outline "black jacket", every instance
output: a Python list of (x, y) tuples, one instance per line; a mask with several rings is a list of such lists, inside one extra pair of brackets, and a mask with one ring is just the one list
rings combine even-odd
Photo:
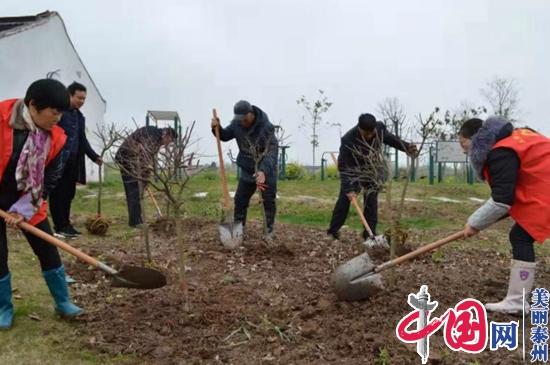
[[(520, 162), (516, 152), (508, 148), (497, 148), (491, 150), (488, 154), (486, 164), (488, 171), (492, 197), (495, 202), (506, 204), (511, 206), (514, 202), (516, 182), (519, 172)], [(514, 129), (512, 124), (508, 122), (498, 133), (495, 143), (510, 136)]]
[[(84, 115), (77, 109), (65, 111), (58, 125), (65, 130), (67, 137), (67, 142), (64, 147), (64, 152), (70, 154), (70, 145), (74, 137), (78, 139), (78, 151), (76, 156), (77, 170), (77, 182), (81, 184), (86, 184), (86, 178), (85, 155), (87, 155), (94, 163), (100, 157), (92, 148), (86, 136), (86, 127)], [(69, 135), (73, 129), (72, 126), (73, 122), (77, 124), (77, 129), (78, 135), (76, 136)]]
[[(341, 184), (345, 192), (349, 192), (353, 191), (358, 192), (361, 190), (361, 185), (369, 185), (369, 182), (364, 182), (360, 184), (357, 178), (354, 174), (353, 170), (361, 164), (367, 163), (367, 159), (361, 159), (356, 157), (357, 152), (353, 151), (360, 151), (360, 155), (367, 155), (372, 152), (372, 149), (381, 150), (383, 144), (385, 144), (405, 152), (409, 147), (409, 143), (403, 141), (399, 138), (388, 131), (385, 125), (381, 122), (377, 122), (375, 127), (376, 135), (371, 141), (365, 142), (360, 133), (358, 126), (352, 127), (341, 139), (341, 144), (338, 159), (338, 169), (340, 172)], [(365, 143), (369, 144), (366, 147)]]
[[(232, 121), (230, 125), (225, 128), (220, 128), (220, 139), (223, 141), (228, 141), (235, 138), (239, 148), (239, 152), (237, 158), (237, 164), (246, 174), (254, 174), (255, 170), (255, 162), (253, 156), (255, 154), (265, 154), (259, 163), (258, 170), (263, 172), (267, 175), (274, 176), (277, 174), (278, 154), (278, 142), (275, 135), (275, 129), (269, 120), (267, 114), (257, 107), (253, 105), (253, 110), (256, 118), (254, 124), (248, 129), (243, 128), (238, 121)], [(214, 129), (211, 133), (215, 134)]]
[(156, 155), (159, 151), (162, 144), (162, 136), (163, 132), (162, 129), (154, 126), (147, 126), (138, 129), (131, 134), (121, 145), (117, 151), (115, 158), (116, 163), (124, 168), (129, 172), (135, 172), (136, 162), (137, 161), (143, 160), (136, 151), (132, 151), (132, 147), (135, 143), (139, 144), (143, 148), (140, 152), (148, 154), (146, 160), (154, 159)]

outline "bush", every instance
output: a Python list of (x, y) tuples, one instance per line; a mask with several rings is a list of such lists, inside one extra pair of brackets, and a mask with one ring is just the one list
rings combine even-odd
[(286, 179), (291, 180), (300, 180), (306, 175), (306, 171), (304, 167), (296, 163), (290, 163), (286, 165), (286, 171), (285, 175)]
[(213, 181), (218, 179), (219, 177), (219, 172), (210, 170), (207, 170), (202, 172), (198, 175), (203, 179), (209, 181)]
[(339, 175), (338, 174), (338, 170), (336, 166), (334, 165), (330, 165), (327, 167), (326, 174), (327, 178), (330, 179), (338, 179)]

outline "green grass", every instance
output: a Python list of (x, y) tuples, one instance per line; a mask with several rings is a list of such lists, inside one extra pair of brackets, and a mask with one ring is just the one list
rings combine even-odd
[[(139, 359), (131, 356), (110, 357), (80, 348), (78, 341), (78, 325), (61, 321), (54, 316), (52, 300), (41, 275), (38, 262), (22, 235), (10, 233), (10, 266), (13, 276), (13, 284), (21, 298), (14, 301), (16, 312), (15, 326), (10, 331), (0, 332), (0, 364), (114, 364), (139, 363)], [(424, 240), (429, 240), (461, 229), (468, 216), (479, 204), (469, 201), (470, 197), (485, 199), (489, 196), (489, 188), (483, 184), (468, 185), (463, 183), (446, 182), (430, 186), (425, 179), (409, 185), (408, 197), (421, 200), (421, 202), (407, 202), (402, 222), (404, 226), (416, 232)], [(291, 224), (304, 225), (326, 229), (341, 185), (338, 180), (307, 179), (294, 181), (279, 181), (278, 186), (278, 221)], [(110, 170), (103, 186), (102, 212), (104, 216), (114, 221), (109, 230), (109, 239), (121, 245), (132, 243), (138, 232), (126, 227), (127, 213), (124, 191), (119, 174)], [(220, 219), (222, 195), (217, 174), (212, 172), (204, 172), (192, 179), (187, 188), (185, 209), (187, 215)], [(510, 250), (507, 234), (510, 224), (504, 222), (482, 234), (487, 240), (457, 242), (454, 246), (460, 249), (470, 250), (480, 247), (508, 254)], [(93, 195), (97, 192), (98, 183), (93, 183), (78, 189), (76, 198), (73, 203), (73, 212), (80, 229), (84, 230), (82, 223), (86, 217), (95, 215), (97, 200)], [(362, 230), (360, 219), (351, 208), (346, 224), (357, 231)], [(255, 196), (249, 208), (249, 218), (262, 219), (260, 207)], [(548, 257), (550, 249), (549, 245), (537, 245), (537, 257)], [(380, 232), (384, 231), (384, 217), (383, 213), (385, 194), (381, 193)], [(447, 203), (433, 200), (434, 195), (464, 201), (461, 203)], [(145, 213), (151, 220), (154, 215), (154, 207), (146, 197)], [(394, 183), (393, 200), (399, 199), (403, 183)], [(230, 191), (235, 191), (237, 184), (236, 176), (229, 176)], [(203, 199), (192, 197), (197, 192), (208, 192), (208, 196)], [(387, 361), (387, 354), (381, 352), (379, 360), (383, 362)], [(32, 314), (39, 316), (42, 320), (38, 322), (28, 317)], [(439, 261), (445, 256), (436, 256), (432, 258)], [(86, 237), (83, 239), (94, 240), (98, 238)], [(159, 202), (164, 211), (164, 204)]]

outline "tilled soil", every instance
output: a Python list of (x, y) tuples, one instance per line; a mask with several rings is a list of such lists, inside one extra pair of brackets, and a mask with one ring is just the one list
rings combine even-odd
[[(153, 236), (154, 266), (168, 275), (168, 285), (160, 289), (145, 291), (111, 288), (102, 273), (77, 263), (67, 263), (68, 270), (78, 281), (72, 288), (73, 297), (88, 311), (79, 327), (83, 345), (112, 355), (134, 353), (145, 364), (421, 364), (415, 345), (402, 343), (396, 338), (395, 329), (398, 321), (412, 310), (407, 303), (407, 294), (418, 291), (421, 285), (428, 285), (432, 300), (439, 301), (439, 306), (431, 316), (439, 316), (465, 298), (472, 297), (484, 302), (503, 298), (507, 287), (509, 258), (474, 243), (446, 246), (435, 256), (426, 255), (384, 273), (386, 290), (364, 301), (351, 303), (337, 301), (330, 287), (330, 277), (336, 266), (364, 251), (359, 235), (350, 231), (344, 232), (342, 241), (328, 241), (324, 231), (290, 225), (279, 225), (275, 241), (267, 244), (261, 240), (261, 225), (253, 222), (247, 226), (247, 237), (243, 247), (233, 252), (224, 251), (219, 242), (216, 223), (198, 219), (185, 221), (186, 242), (185, 285), (181, 286), (178, 274), (180, 252), (174, 238), (165, 235)], [(521, 352), (503, 349), (473, 354), (452, 351), (445, 346), (442, 328), (430, 338), (430, 364), (467, 364), (477, 360), (483, 364), (519, 364)], [(83, 249), (109, 263), (143, 264), (143, 244), (137, 239), (115, 246), (108, 240), (87, 244)], [(542, 265), (537, 274), (537, 285), (550, 284), (549, 265)], [(409, 238), (412, 243), (444, 237), (419, 237), (422, 232), (413, 232)], [(511, 316), (488, 314), (489, 321), (508, 321), (518, 319)], [(389, 259), (378, 254), (376, 264)]]

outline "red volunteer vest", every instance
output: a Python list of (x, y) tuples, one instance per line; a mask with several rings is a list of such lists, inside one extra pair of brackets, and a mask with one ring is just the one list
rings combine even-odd
[[(9, 125), (10, 120), (14, 106), (18, 99), (11, 99), (0, 102), (0, 182), (1, 182), (6, 168), (11, 157), (13, 145), (13, 130)], [(46, 162), (46, 166), (54, 159), (64, 146), (66, 140), (66, 136), (62, 128), (55, 126), (50, 132), (50, 150), (49, 150)], [(45, 199), (40, 208), (29, 221), (30, 225), (35, 225), (47, 218), (47, 202)]]
[[(515, 151), (520, 161), (520, 167), (515, 189), (515, 197), (514, 202), (509, 212), (510, 216), (530, 234), (537, 242), (542, 243), (550, 236), (550, 139), (528, 129), (516, 129), (510, 136), (501, 140), (494, 145), (493, 149), (502, 147), (511, 149)], [(486, 167), (484, 172), (487, 181), (489, 177)]]

